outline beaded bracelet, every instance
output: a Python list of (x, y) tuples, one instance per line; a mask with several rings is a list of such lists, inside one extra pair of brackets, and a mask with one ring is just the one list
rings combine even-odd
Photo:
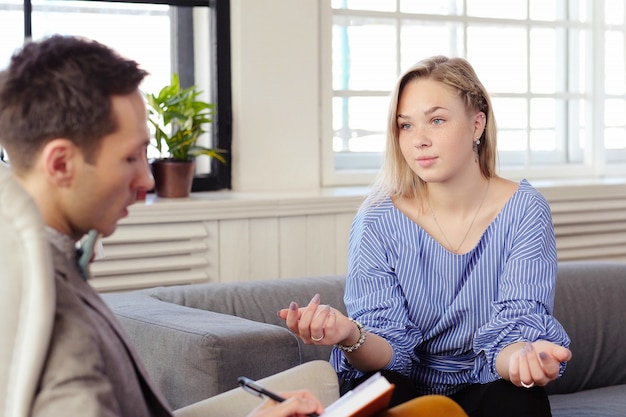
[(351, 346), (347, 346), (337, 343), (335, 346), (341, 350), (348, 353), (355, 351), (361, 347), (365, 341), (367, 332), (363, 324), (351, 318), (348, 319), (353, 322), (359, 330), (360, 334), (359, 338), (357, 342)]

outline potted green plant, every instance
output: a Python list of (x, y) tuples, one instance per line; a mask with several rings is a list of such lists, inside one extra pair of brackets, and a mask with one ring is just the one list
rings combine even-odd
[(201, 146), (197, 143), (201, 135), (207, 132), (208, 125), (212, 123), (216, 105), (197, 99), (201, 93), (196, 86), (181, 88), (178, 74), (174, 73), (170, 84), (163, 87), (158, 94), (145, 94), (149, 113), (148, 120), (154, 128), (154, 145), (161, 156), (151, 162), (153, 175), (155, 180), (155, 190), (157, 195), (163, 197), (185, 197), (189, 195), (195, 170), (195, 157), (202, 155), (214, 158), (222, 163), (226, 163), (221, 150)]

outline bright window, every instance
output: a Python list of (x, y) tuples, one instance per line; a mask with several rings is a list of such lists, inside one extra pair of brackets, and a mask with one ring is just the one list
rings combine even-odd
[(38, 39), (55, 34), (84, 36), (96, 40), (113, 48), (121, 54), (136, 61), (150, 73), (141, 86), (145, 91), (154, 92), (169, 82), (173, 66), (171, 50), (171, 9), (169, 5), (89, 1), (43, 0), (32, 0), (32, 39)]
[[(169, 83), (173, 71), (179, 72), (182, 86), (196, 84), (204, 93), (203, 100), (217, 103), (223, 115), (230, 115), (230, 82), (229, 77), (223, 84), (227, 93), (221, 92), (222, 97), (227, 96), (227, 100), (222, 100), (213, 80), (218, 79), (217, 59), (221, 59), (229, 65), (230, 57), (218, 58), (218, 48), (225, 46), (229, 49), (229, 36), (216, 47), (218, 35), (215, 25), (217, 7), (208, 7), (210, 2), (201, 0), (137, 0), (131, 1), (31, 0), (32, 13), (27, 13), (27, 2), (23, 0), (0, 0), (0, 69), (8, 65), (11, 54), (22, 45), (26, 36), (36, 40), (54, 34), (85, 36), (106, 44), (125, 56), (136, 61), (150, 73), (140, 87), (147, 92), (158, 92), (161, 87)], [(197, 158), (198, 171), (193, 190), (230, 188), (230, 169), (206, 158)], [(226, 149), (230, 148), (230, 130), (217, 128), (213, 135), (206, 135), (203, 145)], [(215, 121), (212, 127), (222, 124), (230, 126), (230, 122), (221, 119)], [(149, 147), (149, 157), (158, 157), (155, 149)], [(228, 4), (221, 3), (220, 8), (228, 13)], [(30, 15), (30, 26), (24, 23)]]
[(468, 58), (491, 96), (498, 128), (498, 158), (500, 172), (507, 177), (544, 179), (617, 175), (626, 175), (626, 86), (624, 4), (622, 0), (436, 0), (426, 1), (404, 0), (327, 0), (323, 26), (331, 33), (323, 46), (332, 58), (323, 75), (331, 81), (322, 82), (333, 91), (322, 104), (324, 121), (324, 185), (368, 184), (379, 167), (384, 147), (388, 97), (399, 75), (419, 59), (438, 54)]

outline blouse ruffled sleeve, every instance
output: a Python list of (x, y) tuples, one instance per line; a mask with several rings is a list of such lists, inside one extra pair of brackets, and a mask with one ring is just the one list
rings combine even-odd
[[(548, 203), (537, 193), (531, 200), (519, 220), (508, 259), (499, 278), (497, 299), (492, 303), (493, 314), (490, 321), (477, 330), (474, 340), (474, 352), (484, 354), (490, 367), (491, 379), (499, 378), (495, 364), (497, 356), (503, 348), (512, 343), (522, 341), (546, 340), (568, 348), (570, 340), (562, 325), (553, 317), (554, 295), (557, 269), (556, 246), (552, 221)], [(565, 364), (561, 364), (561, 375), (565, 368)]]
[[(419, 360), (412, 349), (423, 340), (420, 330), (410, 325), (404, 305), (406, 299), (399, 285), (394, 271), (396, 259), (394, 245), (389, 242), (394, 237), (386, 233), (380, 233), (372, 224), (372, 216), (368, 216), (368, 211), (361, 211), (356, 216), (351, 229), (349, 247), (349, 261), (344, 300), (349, 315), (363, 324), (367, 330), (386, 339), (392, 347), (392, 358), (385, 368), (408, 375), (412, 363)], [(342, 379), (348, 380), (363, 375), (348, 362), (343, 352), (335, 347), (331, 355), (331, 362)]]

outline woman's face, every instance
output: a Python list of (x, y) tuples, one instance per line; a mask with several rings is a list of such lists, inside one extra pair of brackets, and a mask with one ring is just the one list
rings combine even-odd
[(463, 177), (469, 172), (478, 168), (472, 146), (474, 140), (482, 135), (484, 128), (485, 114), (478, 111), (468, 114), (464, 103), (455, 90), (440, 82), (425, 78), (418, 78), (406, 84), (399, 98), (397, 110), (397, 122), (400, 148), (404, 158), (411, 169), (425, 182), (444, 182)]

